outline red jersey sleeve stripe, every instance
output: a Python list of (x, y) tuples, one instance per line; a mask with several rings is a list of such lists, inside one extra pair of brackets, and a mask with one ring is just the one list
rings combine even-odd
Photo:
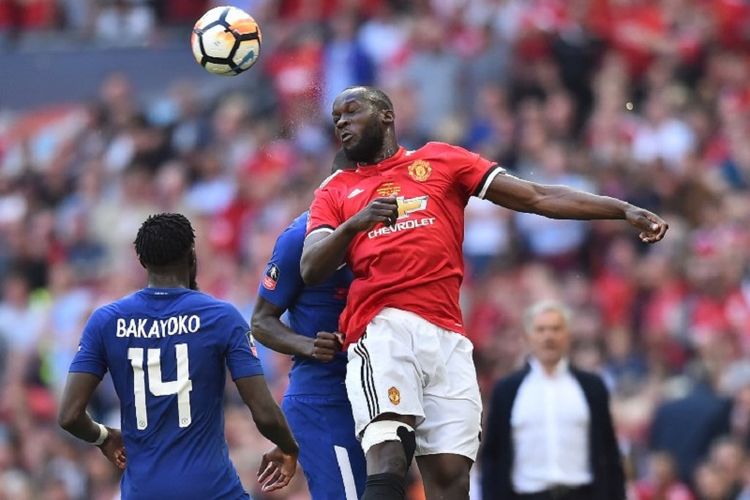
[(474, 195), (482, 199), (484, 198), (489, 187), (492, 182), (496, 176), (507, 171), (503, 168), (496, 164), (493, 164), (487, 171), (478, 185)]

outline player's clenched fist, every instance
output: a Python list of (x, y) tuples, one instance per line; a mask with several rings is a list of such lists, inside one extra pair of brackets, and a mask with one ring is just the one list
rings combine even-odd
[(317, 335), (313, 342), (311, 357), (322, 362), (329, 362), (333, 360), (336, 354), (341, 351), (342, 343), (341, 334), (320, 331)]
[(376, 225), (380, 223), (389, 226), (395, 224), (398, 214), (398, 203), (396, 198), (377, 198), (373, 200), (365, 207), (347, 221), (347, 225), (355, 232), (367, 231), (371, 229)]
[(639, 235), (640, 239), (646, 243), (653, 243), (661, 240), (664, 236), (669, 226), (661, 217), (647, 210), (633, 206), (626, 211), (626, 220), (641, 231)]

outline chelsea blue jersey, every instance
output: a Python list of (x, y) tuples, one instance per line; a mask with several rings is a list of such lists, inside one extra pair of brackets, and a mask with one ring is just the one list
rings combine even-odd
[(260, 364), (250, 349), (248, 324), (233, 306), (202, 293), (183, 288), (146, 288), (120, 300), (95, 310), (85, 327), (78, 351), (69, 371), (90, 373), (100, 378), (109, 370), (121, 404), (121, 426), (127, 457), (127, 465), (121, 482), (122, 498), (153, 499), (235, 499), (248, 497), (230, 460), (224, 434), (223, 395), (227, 366), (233, 379), (263, 374)]
[[(334, 275), (322, 284), (315, 286), (306, 286), (301, 278), (300, 264), (309, 212), (305, 212), (294, 220), (286, 230), (278, 237), (270, 260), (259, 288), (259, 295), (276, 306), (287, 311), (285, 319), (292, 330), (299, 334), (313, 338), (321, 331), (338, 332), (338, 319), (346, 304), (346, 298), (353, 276), (349, 268), (345, 266), (336, 271)], [(295, 357), (286, 394), (290, 396), (325, 396), (333, 400), (346, 400), (345, 378), (347, 357), (343, 352), (337, 354), (333, 361), (326, 363), (303, 357)]]

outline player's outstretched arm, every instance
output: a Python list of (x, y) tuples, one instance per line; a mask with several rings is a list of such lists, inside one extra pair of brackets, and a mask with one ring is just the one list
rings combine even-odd
[(58, 422), (61, 427), (76, 437), (89, 443), (96, 444), (107, 458), (120, 469), (124, 469), (126, 465), (126, 454), (121, 434), (119, 430), (106, 427), (106, 438), (100, 443), (96, 443), (102, 436), (102, 428), (85, 412), (94, 391), (100, 382), (99, 378), (92, 374), (72, 372), (68, 376), (61, 403), (58, 418)]
[(556, 219), (577, 219), (582, 220), (605, 219), (625, 219), (640, 231), (640, 239), (647, 243), (657, 242), (663, 238), (669, 225), (659, 216), (649, 211), (615, 198), (588, 193), (560, 185), (546, 185), (529, 182), (507, 174), (501, 174), (494, 178), (487, 191), (485, 198), (497, 204), (516, 211), (533, 213)]
[(299, 452), (299, 448), (292, 435), (283, 413), (274, 400), (262, 375), (243, 377), (234, 381), (243, 400), (250, 410), (254, 421), (261, 434), (275, 444), (277, 448), (265, 454), (259, 472), (258, 479), (264, 491), (272, 491), (286, 486), (292, 478), (296, 470), (296, 460)]
[(316, 285), (321, 283), (333, 274), (345, 259), (347, 249), (352, 240), (361, 232), (368, 231), (378, 224), (393, 225), (398, 217), (398, 205), (395, 198), (376, 198), (358, 213), (343, 223), (332, 232), (311, 232), (306, 239), (300, 263), (300, 269), (303, 280), (307, 285)]
[(325, 362), (333, 360), (335, 354), (341, 350), (341, 343), (334, 333), (324, 332), (319, 332), (315, 339), (298, 334), (281, 322), (280, 318), (285, 310), (258, 296), (252, 318), (252, 333), (254, 338), (267, 347), (277, 352), (290, 355), (310, 357), (317, 360)]

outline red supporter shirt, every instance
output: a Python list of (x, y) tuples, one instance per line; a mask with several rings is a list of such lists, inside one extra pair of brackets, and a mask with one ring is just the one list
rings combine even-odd
[(398, 199), (399, 215), (396, 225), (389, 227), (379, 224), (369, 231), (358, 234), (350, 244), (346, 258), (355, 276), (339, 326), (346, 335), (345, 347), (357, 341), (363, 334), (369, 322), (385, 307), (393, 307), (412, 312), (442, 328), (463, 334), (464, 328), (459, 302), (459, 291), (463, 276), (462, 246), (464, 231), (464, 209), (471, 195), (483, 197), (493, 178), (504, 169), (474, 153), (458, 147), (432, 141), (417, 151), (407, 151), (402, 147), (391, 157), (375, 165), (361, 166), (355, 170), (339, 171), (327, 179), (316, 192), (310, 212), (308, 232), (331, 231), (356, 214), (375, 198), (394, 196)]

